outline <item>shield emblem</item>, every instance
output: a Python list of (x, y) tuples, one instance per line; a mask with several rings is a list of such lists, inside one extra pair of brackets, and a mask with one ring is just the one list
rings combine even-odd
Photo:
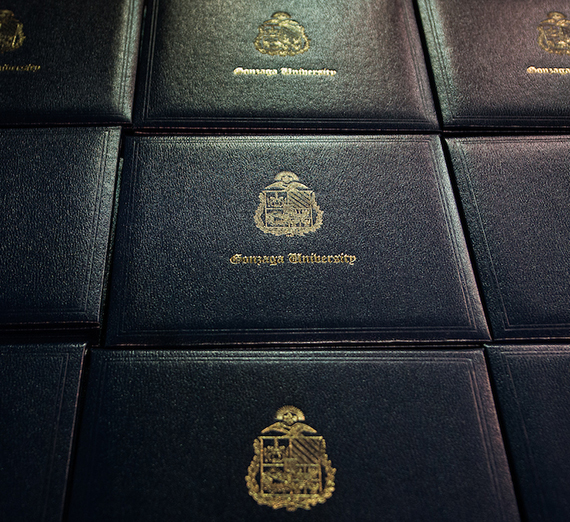
[(276, 12), (258, 28), (259, 33), (254, 42), (255, 47), (259, 52), (273, 56), (294, 56), (306, 52), (309, 47), (309, 40), (305, 34), (304, 28), (287, 13), (281, 12)]
[(541, 48), (548, 52), (556, 54), (570, 54), (570, 22), (563, 13), (555, 12), (549, 12), (546, 19), (541, 22), (538, 27), (539, 35), (538, 42)]
[(251, 496), (261, 505), (267, 505), (277, 509), (284, 507), (289, 511), (294, 511), (298, 508), (309, 509), (319, 503), (323, 503), (331, 496), (334, 489), (334, 477), (336, 472), (326, 454), (326, 444), (324, 438), (316, 434), (316, 430), (303, 423), (305, 419), (301, 410), (292, 406), (285, 406), (276, 413), (277, 422), (261, 431), (264, 433), (276, 432), (274, 435), (262, 435), (254, 441), (254, 457), (249, 467), (246, 482)]
[(260, 202), (254, 217), (256, 225), (263, 232), (276, 235), (301, 236), (307, 233), (316, 231), (322, 224), (323, 213), (317, 204), (314, 192), (304, 185), (298, 182), (299, 178), (294, 173), (284, 171), (275, 175), (276, 182), (266, 187), (259, 195)]
[(7, 10), (0, 10), (0, 53), (12, 51), (18, 48), (22, 45), (25, 38), (23, 31), (23, 24), (19, 22), (11, 11)]

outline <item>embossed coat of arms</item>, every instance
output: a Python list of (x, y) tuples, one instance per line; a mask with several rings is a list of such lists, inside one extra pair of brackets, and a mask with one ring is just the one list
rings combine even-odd
[(10, 52), (22, 46), (25, 37), (23, 31), (23, 24), (18, 20), (17, 20), (12, 12), (8, 10), (0, 10), (0, 53)]
[(268, 234), (294, 236), (301, 236), (319, 229), (323, 221), (323, 214), (316, 201), (314, 192), (306, 186), (299, 182), (299, 177), (292, 172), (282, 171), (275, 176), (275, 182), (267, 186), (259, 195), (260, 203), (254, 215), (255, 224), (259, 229)]
[(322, 436), (316, 435), (317, 431), (303, 422), (305, 418), (301, 410), (293, 406), (284, 406), (277, 411), (275, 423), (262, 430), (262, 434), (254, 442), (254, 456), (248, 470), (246, 481), (249, 493), (258, 504), (270, 506), (276, 509), (285, 508), (289, 511), (294, 511), (298, 508), (309, 509), (319, 503), (324, 503), (332, 494), (335, 488), (335, 471), (326, 453), (326, 443)]
[(290, 14), (283, 12), (277, 12), (272, 15), (270, 20), (265, 21), (259, 28), (259, 32), (254, 42), (255, 48), (260, 52), (264, 54), (282, 56), (294, 56), (306, 52), (309, 48), (309, 40), (306, 35), (303, 26), (296, 21), (291, 19)]
[(563, 13), (557, 12), (549, 12), (546, 19), (541, 22), (538, 27), (539, 35), (538, 42), (541, 48), (548, 52), (556, 54), (570, 54), (570, 22)]

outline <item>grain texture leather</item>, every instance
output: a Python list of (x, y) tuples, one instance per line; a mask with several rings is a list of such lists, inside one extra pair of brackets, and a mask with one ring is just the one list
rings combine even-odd
[(63, 514), (78, 396), (85, 347), (81, 345), (44, 344), (40, 345), (0, 345), (0, 413), (2, 420), (0, 424), (0, 439), (2, 443), (2, 457), (0, 479), (0, 510), (3, 522), (58, 522), (62, 520)]
[[(421, 350), (372, 352), (371, 351), (263, 352), (216, 352), (100, 350), (93, 352), (70, 506), (70, 521), (191, 521), (257, 522), (298, 520), (375, 522), (379, 520), (417, 521), (422, 520), (477, 522), (488, 520), (505, 522), (519, 520), (482, 351)], [(307, 512), (301, 509), (294, 513), (259, 505), (249, 496), (245, 479), (253, 454), (253, 442), (265, 427), (273, 424), (276, 410), (290, 404), (303, 411), (307, 424), (325, 438), (328, 457), (336, 470), (335, 489), (330, 499)]]
[[(288, 0), (271, 5), (262, 0), (217, 1), (157, 0), (149, 4), (135, 113), (136, 125), (150, 127), (222, 127), (273, 128), (277, 127), (300, 128), (377, 128), (389, 130), (436, 130), (437, 122), (412, 4), (409, 0), (387, 1), (357, 0), (348, 5), (344, 2), (318, 0), (310, 3)], [(285, 12), (303, 27), (310, 42), (308, 50), (292, 57), (260, 53), (254, 45), (260, 28), (276, 11)], [(281, 68), (337, 71), (335, 76), (282, 76)], [(275, 75), (235, 75), (236, 68), (275, 70)]]
[(497, 391), (498, 406), (505, 429), (505, 438), (510, 455), (516, 482), (519, 488), (525, 519), (531, 522), (562, 522), (570, 519), (570, 501), (568, 497), (568, 485), (570, 481), (570, 425), (568, 411), (570, 396), (568, 385), (568, 377), (570, 369), (570, 347), (566, 345), (537, 345), (531, 346), (487, 346), (492, 377)]
[(570, 151), (570, 139), (562, 136), (536, 136), (526, 137), (463, 138), (447, 140), (481, 280), (482, 288), (488, 308), (494, 339), (513, 339), (568, 338), (570, 334), (570, 298), (568, 290), (570, 228), (568, 224), (568, 194), (570, 187), (568, 176), (568, 155)]
[[(49, 2), (38, 0), (14, 0), (1, 8), (10, 9), (21, 24), (25, 38), (20, 48), (0, 54), (0, 121), (2, 125), (69, 123), (70, 124), (130, 122), (131, 118), (143, 6), (143, 0), (53, 0)], [(36, 71), (16, 70), (12, 67), (29, 66), (39, 67)]]
[(0, 130), (0, 171), (2, 178), (0, 193), (0, 234), (2, 238), (0, 245), (0, 327), (8, 328), (100, 327), (100, 312), (116, 173), (120, 130), (107, 128)]
[[(127, 139), (111, 287), (108, 344), (182, 344), (200, 342), (349, 340), (415, 340), (486, 339), (488, 335), (438, 138), (422, 136), (374, 137), (144, 137)], [(258, 228), (255, 216), (260, 206), (260, 193), (274, 182), (279, 171), (291, 171), (311, 190), (322, 213), (322, 225), (302, 236), (275, 235)], [(282, 256), (283, 264), (231, 263), (235, 256)], [(290, 254), (326, 256), (328, 262), (291, 263)], [(354, 257), (354, 263), (334, 263), (327, 257), (342, 254)]]
[[(570, 15), (570, 8), (542, 0), (504, 0), (497, 2), (490, 0), (418, 0), (422, 24), (426, 39), (442, 115), (444, 128), (456, 129), (479, 128), (567, 128), (570, 120), (570, 105), (567, 93), (570, 86), (570, 54), (550, 52), (542, 48), (539, 42), (541, 23), (548, 19), (548, 13), (560, 9), (566, 17)], [(564, 36), (561, 45), (570, 50)]]

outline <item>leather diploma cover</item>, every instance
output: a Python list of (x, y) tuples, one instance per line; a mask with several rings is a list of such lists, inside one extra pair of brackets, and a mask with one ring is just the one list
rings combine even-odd
[(243, 341), (386, 340), (415, 340), (486, 339), (488, 335), (438, 138), (421, 136), (374, 137), (281, 137), (144, 137), (127, 139), (117, 229), (110, 304), (108, 339), (109, 344), (145, 344)]
[(127, 123), (131, 121), (138, 51), (143, 9), (143, 0), (92, 0), (85, 2), (78, 0), (13, 0), (0, 6), (0, 121), (2, 125), (45, 124)]
[(44, 329), (64, 328), (97, 329), (101, 326), (101, 311), (119, 147), (120, 129), (116, 128), (61, 128), (0, 130), (0, 170), (2, 177), (0, 192), (0, 234), (2, 238), (0, 262), (0, 326), (7, 329), (31, 328)]
[(570, 84), (570, 10), (543, 0), (522, 3), (517, 0), (504, 0), (497, 2), (490, 0), (417, 0), (442, 114), (444, 127), (456, 129), (477, 128), (568, 128), (570, 106), (567, 94)]
[(276, 128), (335, 128), (342, 129), (367, 128), (391, 130), (436, 130), (438, 125), (412, 3), (408, 0), (352, 0), (349, 9), (345, 1), (333, 0), (320, 5), (286, 1), (272, 7), (262, 0), (243, 2), (224, 1), (156, 0), (149, 4), (137, 89), (135, 124), (140, 127), (199, 128), (203, 127)]
[[(338, 522), (392, 520), (408, 521), (445, 519), (472, 522), (484, 520), (519, 521), (517, 509), (482, 350), (429, 350), (361, 351), (358, 346), (351, 350), (298, 352), (266, 351), (104, 350), (93, 352), (70, 503), (70, 519), (80, 522), (165, 519), (179, 521), (245, 520), (255, 522), (308, 516), (313, 520)], [(311, 480), (311, 489), (276, 487), (286, 474), (294, 484), (307, 483), (307, 463), (312, 470), (319, 461), (321, 466), (323, 496), (307, 513), (301, 505), (291, 514), (285, 506), (275, 508), (262, 502), (279, 497), (287, 504), (319, 494), (319, 480)], [(280, 464), (279, 446), (293, 445), (283, 471), (257, 466), (255, 447), (264, 436), (266, 463)], [(318, 461), (312, 448), (321, 447), (326, 446)], [(259, 494), (258, 483), (269, 494)]]

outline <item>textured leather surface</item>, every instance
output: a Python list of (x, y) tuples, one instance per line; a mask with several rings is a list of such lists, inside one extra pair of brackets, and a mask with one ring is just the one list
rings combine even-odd
[[(436, 520), (454, 522), (519, 520), (482, 351), (324, 352), (248, 352), (124, 351), (101, 350), (93, 352), (70, 506), (69, 521), (197, 521), (220, 522), (307, 520), (326, 521)], [(293, 513), (258, 505), (248, 494), (245, 479), (253, 453), (253, 440), (273, 421), (277, 408), (291, 404), (303, 410), (308, 424), (325, 438), (328, 457), (336, 469), (335, 488), (331, 498), (307, 512), (300, 510)]]
[(0, 346), (0, 431), (1, 451), (0, 474), (0, 513), (3, 522), (54, 522), (62, 520), (64, 499), (66, 488), (80, 377), (83, 363), (84, 345), (70, 345), (44, 344), (42, 345)]
[(570, 151), (570, 141), (567, 137), (541, 136), (450, 139), (448, 143), (466, 217), (493, 331), (493, 339), (522, 338), (566, 338), (570, 336), (570, 298), (568, 291), (570, 230), (568, 223), (570, 181), (568, 177), (568, 155)]
[[(23, 26), (25, 39), (21, 48), (0, 54), (0, 124), (93, 123), (130, 122), (131, 118), (143, 0), (51, 0), (47, 2), (39, 0), (15, 0), (3, 5), (1, 9), (10, 9)], [(41, 68), (35, 72), (6, 70), (2, 66), (26, 66), (30, 64)]]
[(570, 119), (570, 104), (567, 94), (570, 87), (570, 74), (527, 74), (528, 67), (566, 69), (570, 67), (570, 55), (550, 53), (542, 49), (538, 43), (540, 23), (546, 19), (549, 12), (560, 9), (566, 16), (570, 16), (569, 3), (555, 4), (542, 0), (502, 0), (498, 2), (490, 0), (418, 0), (423, 25), (443, 116), (443, 125), (450, 128), (487, 127), (568, 127)]
[(516, 481), (520, 489), (520, 496), (526, 519), (530, 522), (562, 522), (570, 519), (570, 499), (568, 495), (568, 485), (570, 481), (570, 418), (568, 414), (570, 399), (568, 380), (570, 369), (570, 346), (536, 345), (532, 346), (492, 346), (487, 348), (499, 406), (504, 425)]
[[(440, 144), (436, 137), (414, 136), (386, 137), (143, 137), (127, 139), (111, 287), (108, 344), (181, 344), (197, 342), (355, 340), (415, 340), (486, 339), (488, 334), (452, 194)], [(313, 192), (324, 216), (321, 228), (304, 236), (275, 236), (258, 229), (253, 216), (260, 203), (259, 194), (281, 170), (293, 171)], [(357, 257), (354, 264), (293, 264), (288, 261), (289, 253), (328, 255), (343, 253)], [(277, 266), (230, 263), (235, 253), (244, 256), (284, 256), (284, 263)]]
[[(135, 113), (135, 124), (145, 126), (178, 127), (218, 126), (243, 127), (296, 127), (369, 128), (417, 130), (432, 130), (438, 127), (412, 4), (409, 0), (360, 0), (351, 2), (316, 0), (309, 3), (296, 0), (285, 0), (273, 5), (261, 0), (217, 1), (157, 0), (149, 4)], [(254, 44), (260, 26), (277, 11), (285, 11), (304, 28), (310, 42), (308, 51), (295, 56), (271, 56), (257, 51)], [(335, 77), (307, 77), (275, 75), (238, 76), (232, 73), (237, 67), (257, 69), (276, 69), (337, 70)]]
[(109, 234), (120, 133), (119, 129), (99, 128), (66, 129), (45, 129), (0, 130), (0, 173), (2, 180), (0, 191), (0, 237), (0, 326), (7, 327), (99, 326), (104, 274)]

